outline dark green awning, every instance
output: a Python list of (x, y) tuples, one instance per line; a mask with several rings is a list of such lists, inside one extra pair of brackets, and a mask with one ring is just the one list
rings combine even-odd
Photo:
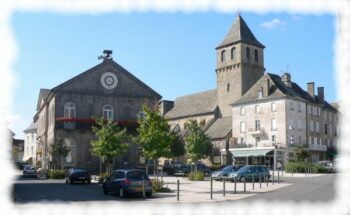
[(261, 156), (266, 156), (266, 154), (274, 150), (272, 149), (252, 149), (240, 150), (242, 149), (237, 150), (233, 149), (229, 149), (229, 150), (235, 158), (236, 157), (247, 157), (254, 156), (252, 157)]

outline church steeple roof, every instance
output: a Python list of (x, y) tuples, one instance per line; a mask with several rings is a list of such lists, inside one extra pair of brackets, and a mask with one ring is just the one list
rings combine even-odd
[(240, 15), (238, 15), (222, 43), (220, 43), (216, 49), (229, 45), (234, 44), (240, 42), (242, 42), (258, 46), (258, 47), (265, 48), (265, 46), (257, 40), (243, 19)]

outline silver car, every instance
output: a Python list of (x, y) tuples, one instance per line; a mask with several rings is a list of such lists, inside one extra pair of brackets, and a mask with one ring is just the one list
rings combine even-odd
[(33, 165), (26, 165), (25, 167), (24, 165), (23, 172), (23, 177), (28, 177), (26, 176), (33, 177), (37, 177), (37, 170), (35, 166)]

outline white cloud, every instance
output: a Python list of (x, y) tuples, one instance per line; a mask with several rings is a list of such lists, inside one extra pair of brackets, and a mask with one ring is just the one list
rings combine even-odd
[(23, 130), (28, 127), (30, 122), (29, 122), (22, 117), (22, 115), (18, 114), (9, 114), (7, 117), (7, 119), (8, 127), (17, 135), (14, 137), (19, 138), (23, 138), (24, 134), (23, 135)]
[(279, 19), (275, 19), (277, 18), (270, 20), (272, 21), (265, 22), (261, 24), (261, 27), (268, 29), (271, 29), (276, 27), (281, 26), (286, 24), (286, 22), (282, 21)]

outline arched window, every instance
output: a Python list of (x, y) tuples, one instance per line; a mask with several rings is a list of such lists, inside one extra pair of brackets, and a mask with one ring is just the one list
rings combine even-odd
[(247, 59), (250, 59), (250, 48), (248, 47), (247, 46), (246, 51)]
[(76, 118), (76, 109), (75, 104), (71, 102), (67, 102), (66, 104), (65, 102), (64, 109), (64, 117), (67, 118)]
[(113, 107), (111, 105), (107, 104), (108, 105), (104, 105), (103, 108), (103, 118), (109, 121), (113, 121), (114, 120), (113, 113)]
[(227, 83), (227, 92), (231, 91), (230, 90), (230, 83)]
[(235, 49), (237, 48), (233, 47), (231, 50), (231, 60), (234, 60), (235, 56)]
[(224, 49), (221, 53), (221, 62), (224, 62), (225, 60), (225, 51)]
[(258, 50), (255, 49), (254, 54), (254, 58), (257, 63), (258, 61)]

